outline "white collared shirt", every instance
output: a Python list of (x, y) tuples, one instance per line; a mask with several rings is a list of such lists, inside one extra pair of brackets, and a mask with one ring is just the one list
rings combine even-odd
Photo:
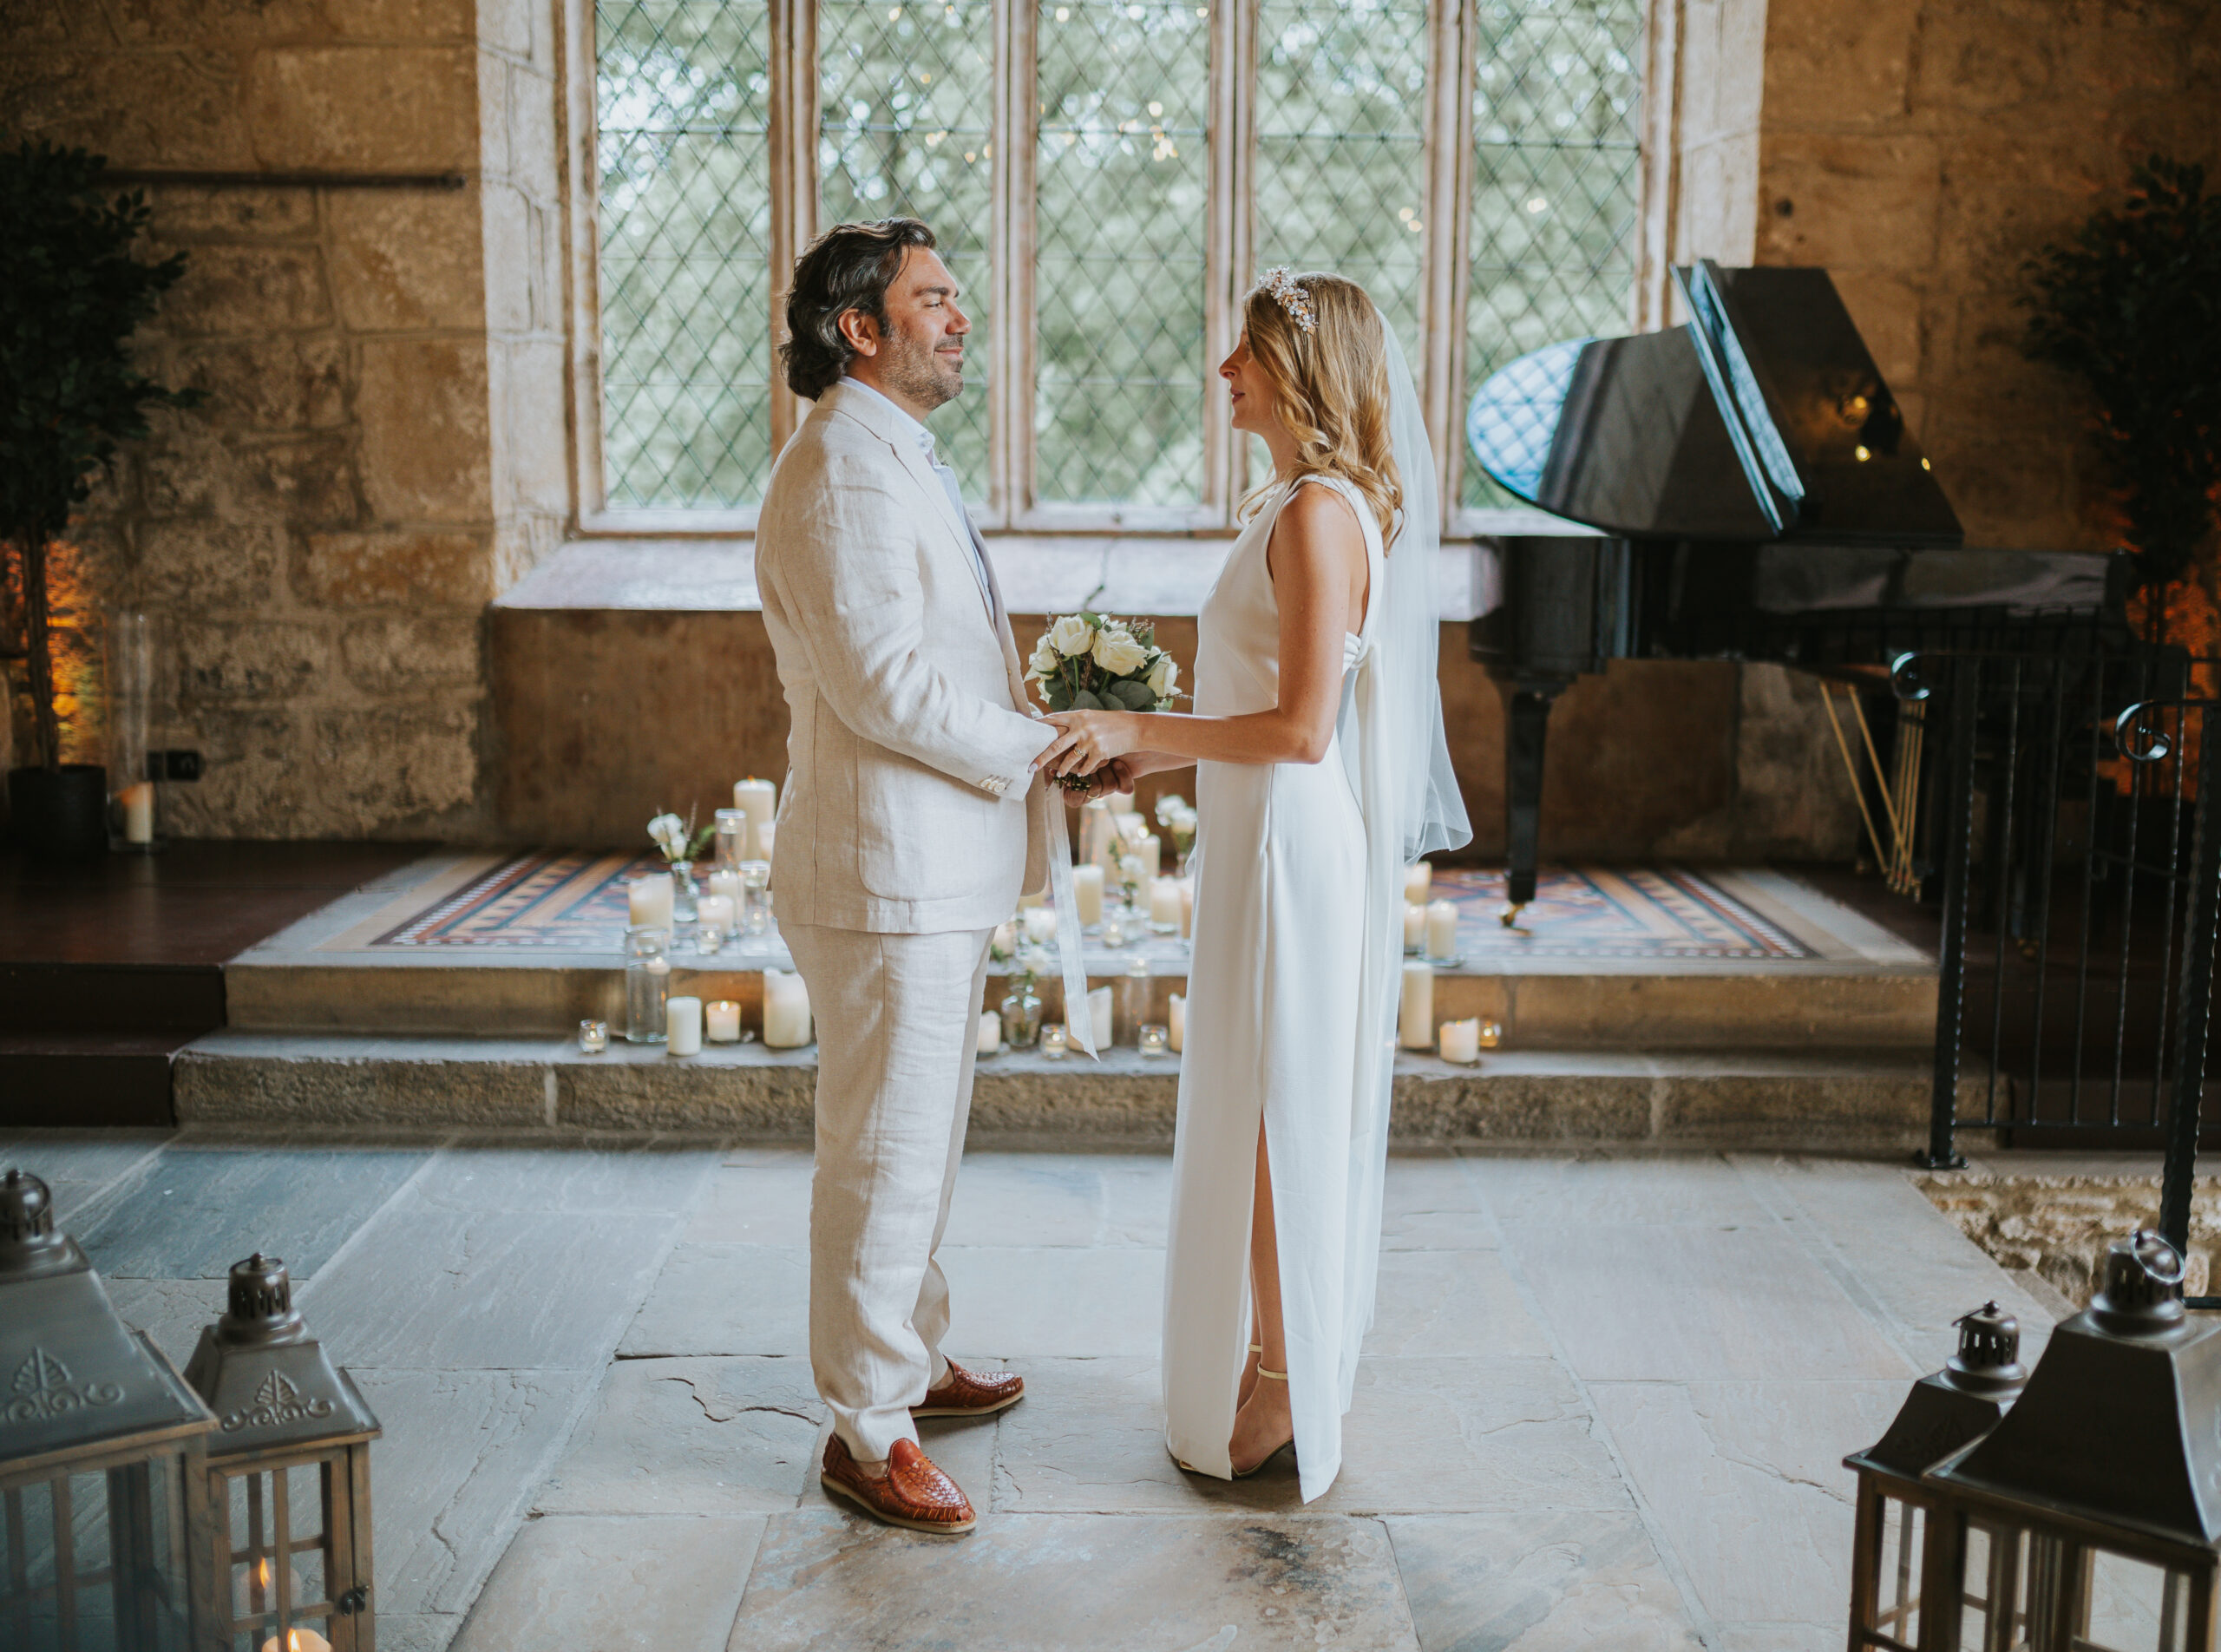
[(940, 483), (954, 516), (973, 553), (975, 575), (992, 611), (996, 605), (986, 564), (984, 546), (963, 502), (960, 483), (952, 468), (938, 460), (934, 436), (925, 426), (882, 392), (856, 378), (844, 374), (840, 382), (857, 391), (873, 397), (891, 410), (913, 436), (921, 451)]

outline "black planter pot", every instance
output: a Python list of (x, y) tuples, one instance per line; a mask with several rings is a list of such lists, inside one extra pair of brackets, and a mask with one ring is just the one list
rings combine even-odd
[(50, 771), (42, 767), (16, 768), (9, 771), (10, 834), (13, 845), (26, 855), (43, 859), (88, 859), (105, 854), (108, 846), (107, 816), (108, 790), (103, 766), (73, 763)]

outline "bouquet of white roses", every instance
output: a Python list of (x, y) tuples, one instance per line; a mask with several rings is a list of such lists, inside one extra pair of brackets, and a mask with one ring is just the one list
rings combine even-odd
[[(1040, 686), (1050, 711), (1103, 710), (1153, 712), (1168, 710), (1176, 698), (1177, 664), (1169, 653), (1155, 646), (1153, 621), (1125, 620), (1084, 612), (1057, 618), (1038, 640), (1029, 664), (1028, 676)], [(1067, 789), (1084, 789), (1085, 782), (1081, 777), (1065, 777)]]

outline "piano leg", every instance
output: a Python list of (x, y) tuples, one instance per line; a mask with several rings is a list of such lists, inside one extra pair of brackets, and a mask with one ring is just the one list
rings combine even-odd
[(1539, 825), (1548, 720), (1553, 703), (1564, 684), (1541, 684), (1499, 682), (1506, 712), (1505, 744), (1506, 879), (1507, 905), (1499, 919), (1505, 927), (1515, 927), (1520, 911), (1535, 898), (1539, 842)]

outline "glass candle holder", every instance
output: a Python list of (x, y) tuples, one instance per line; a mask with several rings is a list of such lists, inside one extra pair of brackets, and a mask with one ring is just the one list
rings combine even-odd
[(700, 897), (698, 902), (697, 948), (702, 954), (711, 954), (720, 950), (734, 926), (737, 915), (736, 904), (731, 896), (712, 893)]
[(1139, 1028), (1138, 1046), (1140, 1053), (1145, 1057), (1161, 1056), (1168, 1052), (1169, 1046), (1169, 1027), (1157, 1024), (1145, 1024)]
[(626, 963), (627, 1019), (626, 1039), (635, 1044), (659, 1044), (667, 1038), (666, 1008), (671, 967), (667, 954), (669, 933), (659, 928), (645, 926), (628, 928)]
[(1118, 1032), (1136, 1038), (1141, 1026), (1152, 1019), (1153, 980), (1148, 959), (1138, 953), (1130, 959), (1119, 984), (1117, 1010)]
[(1104, 947), (1114, 949), (1123, 948), (1127, 944), (1126, 914), (1123, 908), (1112, 907), (1105, 909), (1097, 933), (1098, 943)]
[(706, 887), (711, 894), (731, 899), (736, 914), (743, 909), (744, 887), (742, 875), (737, 867), (721, 866), (712, 869), (708, 877)]
[(1478, 1029), (1477, 1045), (1480, 1049), (1494, 1049), (1500, 1046), (1503, 1037), (1503, 1028), (1500, 1023), (1493, 1020), (1482, 1020)]
[(771, 926), (772, 899), (769, 886), (770, 867), (769, 862), (753, 861), (741, 866), (743, 901), (739, 921), (741, 932), (748, 937), (759, 937), (767, 934)]
[(577, 1038), (579, 1052), (586, 1055), (604, 1052), (607, 1047), (609, 1029), (606, 1021), (597, 1019), (582, 1019), (579, 1025)]
[(748, 858), (748, 838), (749, 817), (745, 810), (736, 807), (715, 810), (716, 843), (716, 866), (719, 869), (734, 869)]
[(1065, 1058), (1068, 1052), (1068, 1036), (1066, 1029), (1062, 1024), (1052, 1023), (1041, 1028), (1038, 1039), (1040, 1052), (1045, 1058), (1058, 1059)]

